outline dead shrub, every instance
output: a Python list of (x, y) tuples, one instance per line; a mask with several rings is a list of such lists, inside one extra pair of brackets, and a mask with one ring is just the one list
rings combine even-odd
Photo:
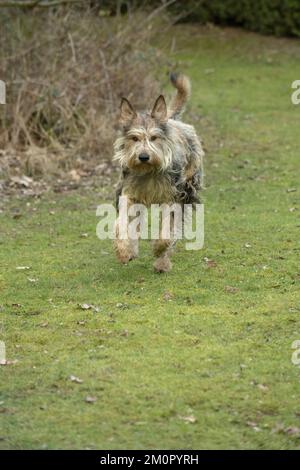
[(104, 160), (110, 159), (112, 143), (115, 133), (116, 116), (121, 96), (128, 96), (137, 106), (143, 106), (154, 100), (160, 89), (162, 74), (160, 70), (158, 83), (154, 72), (162, 62), (162, 54), (150, 44), (154, 36), (166, 26), (165, 19), (158, 19), (153, 13), (147, 17), (146, 13), (136, 12), (128, 16), (102, 17), (87, 9), (61, 7), (44, 11), (17, 12), (5, 11), (5, 21), (1, 27), (0, 78), (6, 82), (7, 92), (7, 104), (1, 107), (0, 124), (0, 166), (4, 172), (24, 172), (33, 177), (55, 175), (77, 168), (89, 170)]

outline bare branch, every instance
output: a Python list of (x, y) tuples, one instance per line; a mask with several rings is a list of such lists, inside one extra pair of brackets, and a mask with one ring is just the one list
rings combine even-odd
[(18, 0), (20, 1), (14, 0), (16, 1), (13, 0), (9, 1), (0, 1), (0, 7), (14, 7), (12, 6), (19, 7), (32, 7), (39, 3), (41, 1), (39, 0), (32, 0), (26, 1)]
[(177, 0), (170, 0), (164, 3), (160, 6), (154, 9), (151, 14), (150, 13), (146, 19), (146, 21), (151, 21), (153, 18), (154, 17), (161, 13), (162, 11), (167, 9), (168, 7), (177, 2)]
[(83, 0), (48, 0), (50, 1), (44, 0), (4, 0), (2, 1), (0, 0), (0, 8), (3, 7), (18, 7), (23, 8), (44, 7), (50, 7), (57, 6), (65, 4), (73, 4), (83, 2)]

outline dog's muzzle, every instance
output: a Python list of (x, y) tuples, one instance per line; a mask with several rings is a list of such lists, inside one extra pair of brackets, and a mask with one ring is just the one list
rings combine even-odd
[(149, 161), (150, 158), (148, 154), (146, 153), (141, 153), (138, 158), (140, 158), (138, 159), (142, 162), (146, 162)]

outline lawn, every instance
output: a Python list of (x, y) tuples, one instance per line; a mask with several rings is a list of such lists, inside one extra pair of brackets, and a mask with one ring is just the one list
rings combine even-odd
[(6, 345), (8, 364), (0, 367), (0, 417), (1, 421), (0, 448), (13, 449), (88, 449), (184, 449), (291, 449), (300, 448), (300, 370), (291, 360), (293, 340), (300, 339), (300, 280), (299, 127), (300, 107), (291, 104), (291, 83), (300, 77), (300, 44), (297, 40), (278, 39), (227, 29), (175, 26), (166, 39), (166, 46), (172, 35), (176, 36), (176, 61), (192, 79), (193, 95), (186, 119), (194, 123), (206, 146), (205, 245), (202, 251), (186, 251), (181, 241), (173, 258), (173, 271), (162, 276), (152, 272), (152, 255), (147, 243), (143, 242), (140, 258), (126, 266), (117, 264), (110, 241), (99, 241), (96, 236), (96, 205), (113, 198), (112, 186), (92, 189), (45, 194), (40, 198), (21, 197), (1, 202), (0, 223), (0, 338)]

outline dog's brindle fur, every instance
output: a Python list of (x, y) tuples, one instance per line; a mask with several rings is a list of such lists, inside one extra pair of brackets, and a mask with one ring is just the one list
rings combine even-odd
[[(113, 158), (119, 161), (122, 171), (121, 178), (117, 188), (117, 208), (120, 195), (127, 196), (129, 205), (135, 203), (142, 203), (148, 207), (152, 204), (171, 204), (175, 202), (183, 204), (193, 204), (199, 202), (198, 193), (202, 186), (203, 178), (203, 158), (204, 154), (201, 143), (193, 126), (180, 122), (180, 117), (190, 93), (190, 82), (186, 76), (171, 74), (171, 80), (177, 91), (168, 110), (163, 95), (158, 97), (151, 112), (137, 112), (127, 99), (123, 98), (121, 104), (120, 122), (122, 129), (122, 135), (116, 141), (114, 145), (115, 154)], [(154, 254), (157, 258), (154, 264), (155, 270), (159, 272), (169, 271), (171, 267), (170, 256), (175, 239), (168, 240), (161, 238), (154, 242)], [(115, 246), (118, 258), (122, 263), (126, 263), (138, 255), (138, 242), (133, 240), (125, 240), (120, 238), (117, 220)], [(149, 157), (147, 161), (141, 161), (141, 157)]]

